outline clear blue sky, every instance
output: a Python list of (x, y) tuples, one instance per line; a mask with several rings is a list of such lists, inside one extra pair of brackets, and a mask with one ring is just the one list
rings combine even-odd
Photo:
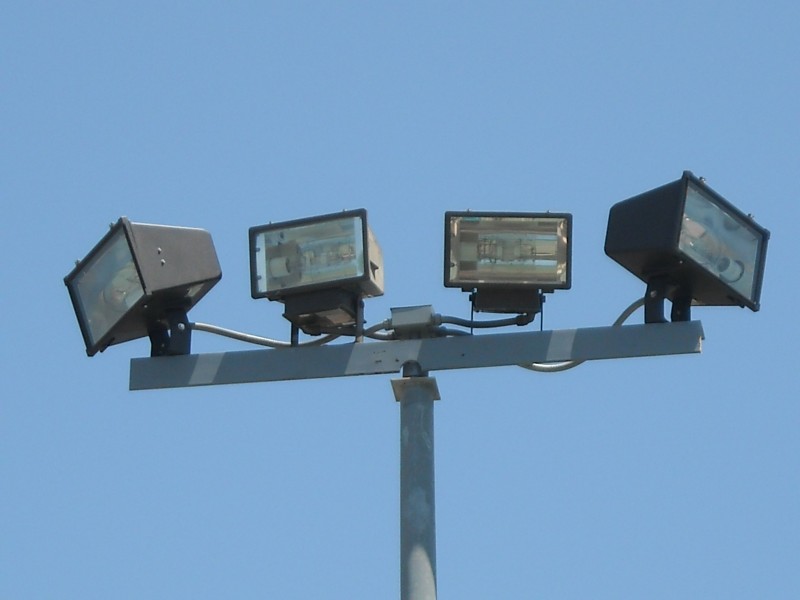
[[(129, 359), (149, 354), (143, 339), (87, 359), (62, 278), (122, 214), (141, 222), (203, 227), (213, 234), (224, 278), (189, 317), (270, 337), (289, 337), (279, 305), (249, 296), (247, 230), (250, 226), (352, 208), (366, 208), (385, 255), (386, 295), (366, 304), (371, 323), (387, 318), (390, 307), (431, 303), (439, 313), (469, 316), (466, 295), (442, 286), (442, 221), (445, 210), (564, 211), (574, 213), (574, 286), (547, 299), (545, 328), (608, 325), (645, 288), (602, 252), (608, 209), (615, 202), (676, 179), (688, 168), (772, 232), (760, 313), (731, 307), (694, 309), (707, 334), (701, 355), (607, 361), (548, 376), (514, 368), (435, 373), (443, 399), (436, 406), (438, 576), (441, 599), (800, 598), (800, 398), (797, 374), (798, 175), (800, 164), (800, 9), (795, 1), (678, 2), (5, 2), (0, 21), (0, 184), (3, 266), (0, 427), (0, 597), (6, 599), (373, 599), (399, 596), (399, 415), (387, 376), (129, 393)], [(197, 332), (193, 351), (250, 349), (240, 343)]]

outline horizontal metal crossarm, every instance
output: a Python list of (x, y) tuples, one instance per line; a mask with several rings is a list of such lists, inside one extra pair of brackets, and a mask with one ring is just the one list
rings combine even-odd
[(517, 365), (525, 363), (544, 363), (697, 353), (701, 351), (703, 330), (699, 321), (573, 329), (549, 331), (431, 338), (274, 349), (267, 349), (131, 359), (130, 390), (137, 390), (322, 378), (398, 373), (404, 364), (415, 361), (426, 371)]

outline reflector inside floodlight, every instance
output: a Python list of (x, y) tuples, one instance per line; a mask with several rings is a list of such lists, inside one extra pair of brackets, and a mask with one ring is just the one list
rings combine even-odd
[(268, 293), (307, 286), (315, 286), (331, 282), (363, 276), (364, 271), (362, 222), (357, 216), (330, 221), (264, 231), (257, 235), (256, 244), (264, 253), (265, 260), (257, 264), (259, 292)]
[(251, 261), (251, 291), (254, 298), (266, 297), (275, 300), (305, 292), (323, 289), (346, 289), (356, 291), (361, 296), (377, 296), (383, 293), (382, 259), (379, 247), (366, 223), (366, 210), (357, 210), (307, 219), (250, 228)]
[(566, 289), (570, 287), (570, 243), (571, 215), (564, 214), (506, 213), (450, 213), (446, 213), (445, 263), (445, 286), (466, 289), (494, 286), (535, 288), (543, 290)]
[(717, 277), (741, 295), (753, 301), (754, 295), (761, 237), (734, 213), (711, 201), (703, 191), (690, 182), (687, 192), (678, 248), (712, 275)]
[(74, 293), (81, 319), (85, 322), (89, 345), (94, 346), (116, 326), (125, 316), (128, 311), (145, 295), (131, 250), (123, 229), (119, 228), (112, 235), (107, 244), (87, 260), (81, 272), (74, 280)]

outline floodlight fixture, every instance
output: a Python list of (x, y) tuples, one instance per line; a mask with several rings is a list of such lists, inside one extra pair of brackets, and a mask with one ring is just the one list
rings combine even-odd
[(449, 211), (445, 213), (444, 285), (472, 292), (473, 307), (478, 311), (504, 313), (537, 313), (541, 308), (542, 293), (571, 288), (571, 257), (572, 215), (567, 213), (464, 212)]
[(305, 332), (314, 335), (324, 331), (363, 324), (362, 298), (383, 295), (384, 275), (382, 252), (368, 224), (366, 210), (358, 209), (285, 222), (252, 227), (249, 231), (251, 286), (252, 298), (264, 298), (285, 303), (284, 317)]
[(664, 322), (664, 299), (672, 301), (671, 321), (689, 321), (691, 305), (736, 305), (758, 311), (759, 307), (769, 232), (710, 188), (703, 179), (686, 170), (680, 179), (615, 204), (610, 211), (605, 243), (605, 253), (647, 284), (645, 300), (645, 323)]
[(92, 356), (112, 345), (147, 336), (151, 338), (151, 354), (155, 356), (169, 354), (188, 354), (190, 349), (190, 330), (186, 314), (221, 278), (221, 270), (210, 234), (202, 229), (135, 223), (122, 216), (89, 253), (63, 280), (68, 289), (88, 354)]

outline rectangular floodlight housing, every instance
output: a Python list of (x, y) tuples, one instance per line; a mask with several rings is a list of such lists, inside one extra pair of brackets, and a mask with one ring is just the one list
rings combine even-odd
[(363, 209), (353, 210), (285, 222), (253, 227), (249, 229), (251, 297), (282, 301), (287, 298), (327, 290), (344, 290), (363, 298), (383, 295), (384, 283), (383, 260), (381, 250), (367, 223), (367, 212)]
[(164, 318), (167, 312), (173, 310), (189, 311), (221, 278), (221, 270), (210, 234), (202, 229), (135, 223), (123, 216), (90, 252), (64, 279), (81, 329), (88, 355), (92, 356), (112, 345), (147, 336), (155, 323)]
[(468, 291), (483, 288), (534, 289), (547, 292), (571, 287), (571, 255), (572, 215), (567, 213), (462, 212), (449, 211), (445, 213), (445, 246), (444, 285)]
[(649, 285), (658, 278), (666, 283), (666, 296), (671, 300), (690, 297), (700, 305), (737, 305), (757, 311), (759, 307), (769, 232), (706, 185), (705, 181), (685, 170), (681, 179), (615, 204), (610, 211), (605, 244), (606, 254)]

